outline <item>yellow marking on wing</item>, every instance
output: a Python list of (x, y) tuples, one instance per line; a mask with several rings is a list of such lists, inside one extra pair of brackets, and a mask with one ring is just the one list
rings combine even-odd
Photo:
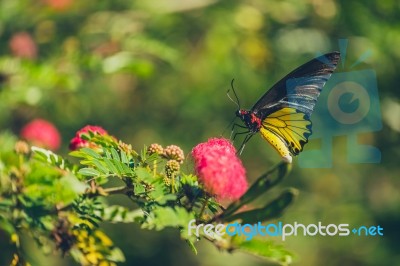
[[(306, 115), (300, 112), (293, 108), (285, 107), (273, 113), (266, 117), (263, 121), (263, 127), (260, 131), (263, 137), (274, 146), (281, 155), (281, 151), (277, 149), (277, 147), (271, 141), (277, 142), (277, 140), (280, 140), (279, 148), (283, 151), (282, 145), (286, 146), (286, 148), (290, 153), (295, 155), (299, 154), (302, 150), (304, 145), (308, 142), (308, 138), (311, 134), (311, 122), (306, 117)], [(268, 136), (270, 135), (275, 135), (275, 138)], [(284, 153), (286, 154), (286, 150)], [(268, 132), (269, 134), (265, 133)]]
[(284, 160), (290, 163), (292, 159), (290, 154), (291, 154), (286, 144), (280, 137), (268, 130), (262, 127), (260, 130), (261, 136), (272, 145), (275, 150), (277, 151)]
[(269, 118), (268, 122), (271, 124), (275, 125), (277, 127), (285, 127), (286, 125), (287, 124), (283, 121), (277, 118)]

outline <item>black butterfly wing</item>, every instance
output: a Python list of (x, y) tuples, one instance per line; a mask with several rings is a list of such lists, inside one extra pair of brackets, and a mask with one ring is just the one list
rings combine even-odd
[(260, 130), (261, 135), (276, 148), (281, 155), (285, 158), (290, 153), (296, 155), (301, 152), (311, 133), (311, 124), (310, 117), (312, 113), (318, 97), (323, 87), (335, 69), (340, 58), (340, 52), (332, 52), (312, 60), (296, 69), (274, 85), (268, 92), (264, 94), (251, 110), (254, 113), (262, 120), (262, 126)]
[(278, 82), (258, 100), (251, 110), (260, 117), (265, 118), (268, 114), (285, 107), (292, 107), (301, 112), (309, 116), (311, 115), (317, 99), (324, 85), (335, 69), (340, 58), (340, 52), (333, 52), (321, 56), (308, 62), (294, 70)]

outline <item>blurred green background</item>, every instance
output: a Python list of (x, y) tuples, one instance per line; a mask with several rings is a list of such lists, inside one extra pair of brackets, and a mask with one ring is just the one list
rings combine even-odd
[[(365, 51), (372, 50), (372, 55), (354, 69), (374, 69), (377, 74), (383, 125), (382, 131), (362, 135), (364, 142), (380, 148), (382, 155), (381, 164), (348, 164), (346, 157), (346, 137), (335, 137), (333, 167), (328, 169), (301, 169), (295, 159), (294, 169), (281, 187), (292, 186), (300, 189), (300, 197), (281, 220), (285, 222), (316, 223), (347, 223), (357, 225), (381, 225), (384, 229), (384, 237), (291, 237), (283, 244), (296, 255), (295, 265), (400, 265), (399, 241), (400, 237), (400, 170), (399, 166), (400, 146), (400, 77), (397, 72), (400, 67), (400, 2), (395, 0), (376, 1), (316, 0), (297, 1), (259, 0), (220, 1), (214, 0), (148, 0), (144, 1), (108, 0), (44, 0), (40, 1), (0, 0), (0, 126), (2, 131), (11, 131), (18, 134), (23, 125), (35, 118), (44, 118), (54, 123), (60, 130), (63, 140), (62, 154), (67, 154), (69, 141), (78, 129), (88, 124), (103, 126), (112, 134), (139, 149), (154, 142), (164, 145), (177, 144), (188, 153), (195, 144), (221, 134), (234, 116), (235, 106), (225, 95), (233, 77), (243, 107), (249, 107), (277, 80), (318, 53), (338, 50), (338, 39), (348, 39), (346, 65), (352, 65)], [(141, 231), (137, 225), (104, 225), (112, 239), (125, 253), (128, 265), (270, 265), (263, 260), (241, 253), (229, 254), (221, 253), (208, 243), (199, 243), (199, 256), (194, 255), (174, 230), (159, 232)], [(275, 151), (259, 137), (254, 137), (241, 156), (251, 181), (280, 160)], [(43, 256), (33, 248), (31, 254), (34, 265), (75, 265), (71, 260)], [(4, 261), (10, 253), (1, 251), (0, 261)], [(110, 200), (120, 201), (125, 199), (115, 197)]]

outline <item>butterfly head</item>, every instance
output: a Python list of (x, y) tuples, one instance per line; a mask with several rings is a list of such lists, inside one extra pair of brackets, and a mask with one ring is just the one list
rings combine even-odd
[(249, 114), (249, 111), (240, 109), (236, 111), (236, 116), (242, 119), (243, 120), (245, 119), (243, 118)]
[(246, 110), (240, 109), (236, 112), (236, 116), (240, 118), (245, 124), (248, 129), (252, 132), (258, 132), (261, 127), (261, 125), (262, 123), (260, 118), (255, 115), (257, 114)]

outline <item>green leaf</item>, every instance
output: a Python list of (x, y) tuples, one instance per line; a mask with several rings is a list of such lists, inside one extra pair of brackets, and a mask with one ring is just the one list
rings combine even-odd
[(197, 188), (198, 184), (199, 186), (198, 181), (196, 176), (191, 174), (187, 175), (186, 174), (182, 174), (181, 177), (181, 183), (184, 184), (192, 186), (196, 186)]
[(148, 183), (153, 183), (155, 181), (155, 177), (150, 173), (148, 169), (142, 167), (138, 167), (135, 171), (137, 176), (139, 179), (144, 181)]
[(124, 254), (123, 253), (119, 248), (115, 247), (113, 247), (110, 254), (107, 255), (107, 259), (111, 261), (120, 262), (124, 262), (125, 260)]
[(95, 150), (88, 148), (82, 148), (81, 151), (86, 154), (87, 154), (92, 157), (95, 158), (100, 159), (101, 157), (102, 156), (98, 154)]
[(66, 205), (73, 202), (78, 196), (84, 193), (87, 187), (87, 185), (79, 181), (75, 176), (71, 175), (68, 175), (63, 177), (56, 183), (54, 187), (56, 190), (56, 196), (54, 196), (54, 201), (64, 203), (64, 205)]
[(81, 182), (73, 175), (69, 175), (62, 177), (60, 180), (60, 184), (65, 188), (67, 188), (74, 192), (76, 195), (84, 193), (87, 187), (87, 186), (85, 183)]
[(57, 168), (45, 163), (39, 162), (32, 162), (30, 172), (27, 173), (24, 180), (25, 185), (39, 185), (37, 186), (46, 185), (51, 185), (62, 176), (62, 173)]
[(82, 168), (78, 171), (78, 175), (79, 174), (86, 176), (90, 176), (97, 177), (101, 175), (101, 174), (98, 170), (91, 168)]
[(106, 158), (104, 158), (104, 161), (108, 168), (109, 169), (110, 169), (112, 173), (118, 174), (119, 173), (117, 168), (115, 166), (111, 160), (112, 159)]
[(175, 227), (181, 225), (182, 223), (179, 219), (179, 217), (177, 213), (173, 208), (167, 207), (163, 208), (159, 207), (153, 211), (157, 219), (157, 221), (155, 225), (156, 226), (156, 230), (160, 230), (164, 228), (165, 227), (170, 226)]
[(125, 175), (133, 174), (133, 170), (129, 167), (130, 166), (126, 164), (121, 162), (121, 163), (118, 164), (120, 165), (122, 169), (122, 173)]
[[(14, 234), (15, 232), (15, 230), (14, 226), (12, 222), (5, 218), (0, 215), (0, 228), (1, 230), (6, 232), (10, 235)], [(5, 241), (4, 239), (3, 241)]]
[(69, 152), (69, 155), (74, 157), (81, 158), (86, 158), (86, 154), (79, 150), (77, 150)]
[(177, 197), (176, 195), (172, 194), (165, 194), (167, 195), (163, 195), (154, 199), (156, 201), (161, 205), (163, 205), (167, 203), (169, 201), (175, 201)]
[(101, 173), (106, 175), (107, 174), (110, 172), (108, 168), (107, 170), (107, 167), (104, 166), (101, 161), (97, 160), (93, 160), (92, 162), (93, 164)]
[(135, 183), (134, 189), (134, 193), (135, 195), (139, 195), (145, 192), (146, 191), (143, 185), (139, 183), (137, 183), (136, 185)]
[(105, 152), (106, 158), (111, 159), (112, 159), (112, 157), (111, 153), (107, 150), (103, 148)]
[(121, 153), (121, 161), (125, 164), (129, 164), (129, 160), (126, 153), (123, 151), (119, 152)]
[(0, 208), (8, 209), (10, 207), (14, 205), (14, 202), (10, 199), (5, 199), (1, 198), (0, 204)]
[(119, 160), (113, 159), (111, 159), (110, 162), (114, 165), (117, 170), (116, 174), (117, 173), (120, 176), (122, 176), (124, 172), (123, 167)]
[(144, 219), (144, 212), (140, 209), (139, 209), (132, 211), (124, 207), (117, 205), (113, 205), (115, 206), (109, 206), (104, 209), (104, 213), (102, 217), (103, 221), (107, 221), (113, 223), (119, 223), (117, 222), (125, 223), (129, 223), (138, 222)]
[(121, 161), (120, 157), (116, 149), (112, 148), (111, 147), (111, 152), (113, 159), (118, 160), (116, 161)]
[(45, 206), (49, 207), (55, 204), (69, 204), (85, 191), (86, 185), (82, 183), (73, 175), (67, 172), (65, 176), (60, 176), (60, 172), (53, 168), (47, 168), (40, 164), (31, 166), (32, 171), (26, 177), (26, 184), (23, 195), (19, 199), (24, 202), (24, 205), (33, 207), (38, 206)]
[(265, 207), (235, 214), (235, 215), (224, 217), (223, 221), (230, 222), (236, 220), (241, 220), (242, 223), (249, 224), (270, 220), (279, 217), (282, 213), (294, 200), (298, 194), (298, 190), (294, 189), (289, 189), (283, 192), (280, 196), (265, 206)]
[(289, 265), (293, 262), (294, 256), (291, 252), (287, 251), (283, 246), (284, 245), (277, 244), (272, 241), (263, 239), (254, 238), (250, 241), (246, 241), (240, 238), (235, 238), (236, 242), (235, 245), (238, 249), (238, 250), (262, 257), (266, 259), (275, 261), (283, 265)]
[(221, 209), (221, 205), (215, 201), (215, 200), (211, 198), (211, 199), (208, 200), (208, 202), (207, 206), (212, 213), (216, 213)]
[(291, 168), (291, 164), (286, 163), (282, 162), (276, 166), (259, 177), (241, 198), (233, 203), (227, 207), (222, 216), (224, 217), (230, 215), (236, 211), (244, 205), (252, 201), (256, 198), (263, 194), (283, 180), (284, 177), (290, 172)]
[(148, 217), (146, 221), (142, 226), (144, 228), (159, 230), (161, 230), (166, 227), (178, 227), (182, 228), (181, 237), (187, 237), (188, 235), (185, 228), (187, 228), (188, 223), (194, 218), (194, 214), (181, 207), (176, 207), (174, 208), (157, 206), (153, 211)]
[(60, 156), (52, 152), (52, 151), (41, 148), (34, 146), (32, 146), (31, 149), (34, 155), (34, 158), (42, 162), (46, 163), (50, 163), (51, 165), (59, 167), (61, 169), (66, 169), (66, 161)]
[(90, 141), (91, 139), (94, 135), (95, 134), (91, 131), (83, 133), (80, 134), (80, 138), (84, 140)]
[(187, 239), (185, 240), (186, 242), (189, 246), (193, 253), (196, 255), (198, 254), (198, 252), (195, 246), (194, 245), (194, 244), (191, 240)]

